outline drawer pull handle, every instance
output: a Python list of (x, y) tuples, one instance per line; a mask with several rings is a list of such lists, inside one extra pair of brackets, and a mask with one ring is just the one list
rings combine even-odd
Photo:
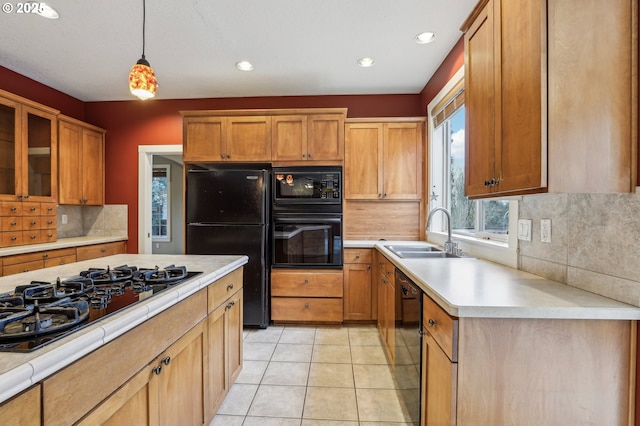
[(48, 238), (54, 237), (53, 236), (53, 234), (47, 234)]
[(53, 221), (49, 221), (47, 222), (49, 225), (53, 224)]
[(162, 370), (162, 365), (159, 365), (155, 367), (151, 370), (157, 375), (160, 375)]
[(12, 238), (11, 236), (11, 241), (16, 241), (17, 239), (17, 237), (13, 236)]
[(30, 237), (31, 239), (35, 239), (38, 238), (34, 235), (31, 235)]
[(228, 292), (229, 291), (233, 289), (234, 287), (234, 285), (233, 284), (229, 284), (227, 287)]
[(228, 310), (232, 308), (235, 304), (234, 300), (233, 302), (232, 300), (231, 302), (227, 304), (225, 309)]
[(44, 255), (43, 253), (43, 258), (48, 258), (48, 254), (46, 252)]
[(304, 282), (304, 284), (309, 284), (309, 280), (307, 279), (305, 279)]
[(166, 366), (167, 364), (168, 366), (171, 360), (171, 357), (168, 356), (166, 357), (160, 361)]
[(17, 211), (17, 208), (15, 207), (11, 207), (10, 211), (11, 210), (13, 212)]
[(309, 310), (309, 304), (307, 303), (306, 302), (304, 306), (305, 310)]
[(52, 207), (48, 207), (47, 210), (47, 211), (51, 211), (49, 212), (53, 211), (53, 208)]
[(17, 222), (13, 221), (15, 222), (11, 222), (10, 225), (12, 226), (16, 226), (17, 224)]
[(30, 210), (31, 212), (32, 210), (32, 212), (36, 210), (36, 208), (35, 207), (31, 207)]
[(428, 323), (429, 327), (433, 327), (437, 325), (437, 322), (434, 320), (430, 318), (428, 321)]
[(37, 222), (35, 221), (31, 221), (30, 224), (33, 225), (37, 224)]
[(360, 254), (356, 254), (355, 257), (356, 259), (360, 259)]

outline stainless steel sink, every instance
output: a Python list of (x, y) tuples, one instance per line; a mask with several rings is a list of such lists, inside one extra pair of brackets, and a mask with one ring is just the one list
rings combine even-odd
[(424, 258), (459, 258), (467, 256), (457, 255), (445, 252), (441, 248), (427, 245), (406, 245), (399, 244), (395, 245), (385, 245), (385, 248), (389, 249), (392, 253), (401, 258), (413, 259)]

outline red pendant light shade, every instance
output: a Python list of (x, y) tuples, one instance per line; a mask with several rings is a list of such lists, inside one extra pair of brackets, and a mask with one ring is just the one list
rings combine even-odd
[(154, 97), (156, 93), (158, 84), (154, 72), (149, 63), (145, 58), (144, 50), (145, 46), (145, 34), (146, 2), (143, 0), (143, 43), (142, 56), (131, 69), (129, 76), (129, 88), (132, 94), (142, 100), (145, 100)]

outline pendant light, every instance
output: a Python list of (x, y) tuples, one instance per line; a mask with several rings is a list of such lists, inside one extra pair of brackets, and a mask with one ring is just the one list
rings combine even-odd
[(142, 56), (131, 69), (129, 76), (129, 88), (132, 94), (142, 100), (146, 100), (155, 96), (157, 88), (157, 81), (154, 72), (149, 63), (145, 58), (144, 50), (145, 48), (145, 36), (146, 0), (143, 0), (143, 20), (142, 43)]

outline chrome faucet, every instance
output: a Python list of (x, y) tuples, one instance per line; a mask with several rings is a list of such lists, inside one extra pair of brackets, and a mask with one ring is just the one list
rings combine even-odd
[(457, 243), (452, 241), (451, 224), (451, 217), (450, 213), (446, 208), (442, 207), (436, 207), (431, 210), (428, 216), (426, 228), (428, 232), (433, 214), (438, 211), (442, 211), (446, 216), (447, 220), (447, 224), (448, 238), (444, 245), (445, 252), (452, 254), (457, 254)]

